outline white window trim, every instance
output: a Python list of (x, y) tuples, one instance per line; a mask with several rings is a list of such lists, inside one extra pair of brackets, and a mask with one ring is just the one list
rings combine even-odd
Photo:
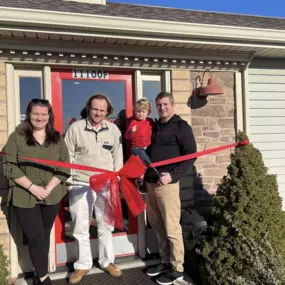
[[(44, 69), (20, 69), (15, 68), (13, 64), (7, 62), (6, 66), (7, 76), (7, 98), (8, 120), (8, 136), (14, 131), (16, 126), (20, 123), (20, 77), (36, 77), (41, 79), (41, 98), (48, 99), (51, 103), (51, 76), (50, 67), (44, 67)], [(23, 243), (22, 236), (22, 232), (19, 227), (16, 217), (13, 211), (11, 209), (10, 215), (11, 235), (17, 239), (15, 241), (12, 237), (10, 240), (10, 255), (11, 267), (10, 271), (11, 275), (11, 278), (17, 278), (19, 273), (22, 273), (22, 269), (20, 267), (19, 261), (17, 244), (19, 245)], [(55, 271), (55, 255), (54, 232), (54, 226), (51, 233), (51, 242), (49, 258), (49, 272)], [(28, 258), (28, 250), (21, 250), (24, 255)]]
[(143, 91), (142, 88), (142, 77), (141, 72), (140, 70), (136, 70), (135, 73), (135, 87), (136, 85), (135, 94), (135, 101), (141, 98), (142, 98)]
[(163, 91), (167, 92), (171, 92), (171, 71), (165, 71), (164, 74), (163, 81), (163, 85), (165, 89)]
[(143, 95), (142, 82), (145, 81), (160, 81), (161, 85), (161, 91), (171, 92), (171, 73), (170, 71), (156, 72), (149, 72), (138, 70), (135, 72), (136, 90), (136, 97), (135, 95), (136, 100), (137, 100), (141, 99)]
[(243, 89), (243, 114), (244, 124), (243, 122), (244, 132), (246, 132), (249, 136), (250, 131), (249, 118), (249, 105), (248, 86), (249, 79), (248, 70), (248, 64), (247, 66), (242, 73)]
[[(7, 88), (7, 99), (8, 121), (8, 136), (14, 131), (16, 124), (16, 118), (14, 110), (15, 102), (16, 101), (15, 96), (15, 87), (14, 66), (11, 64), (6, 64)], [(17, 278), (19, 271), (18, 253), (17, 244), (17, 239), (19, 235), (17, 232), (18, 225), (16, 217), (12, 207), (9, 207), (9, 214), (10, 218), (9, 218), (11, 234), (10, 243), (10, 272), (11, 278)]]
[(236, 119), (236, 131), (237, 133), (240, 131), (244, 131), (244, 127), (243, 108), (243, 102), (242, 83), (242, 76), (241, 72), (237, 72), (233, 75), (235, 75), (235, 93)]
[(15, 73), (14, 66), (11, 64), (6, 63), (7, 89), (7, 98), (8, 124), (8, 135), (10, 135), (14, 130), (16, 126), (17, 116), (15, 110), (16, 101), (15, 90)]
[(49, 66), (45, 66), (43, 70), (43, 78), (42, 83), (44, 94), (43, 93), (44, 99), (50, 100), (49, 101), (52, 106), (52, 95), (51, 78), (51, 67)]
[(15, 115), (14, 113), (15, 119), (15, 121), (16, 125), (20, 123), (20, 79), (21, 77), (36, 78), (40, 78), (41, 80), (41, 98), (43, 98), (43, 74), (42, 70), (31, 70), (15, 69), (14, 77), (15, 79), (14, 83), (15, 85), (14, 101), (15, 105), (14, 104), (14, 109)]
[[(56, 270), (56, 255), (55, 236), (55, 224), (54, 222), (50, 235), (50, 244), (49, 253), (48, 268), (49, 272), (55, 272)], [(43, 72), (43, 84), (42, 84), (44, 91), (44, 98), (48, 100), (49, 100), (50, 104), (52, 105), (51, 76), (51, 69), (49, 66), (45, 66)]]

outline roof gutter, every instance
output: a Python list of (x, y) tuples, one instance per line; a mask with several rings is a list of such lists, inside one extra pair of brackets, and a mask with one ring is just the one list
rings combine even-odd
[(179, 36), (187, 39), (188, 38), (196, 37), (208, 39), (214, 39), (235, 40), (241, 42), (248, 41), (253, 42), (274, 43), (285, 44), (285, 31), (281, 30), (275, 30), (251, 28), (229, 26), (211, 25), (153, 20), (129, 18), (107, 16), (86, 14), (68, 13), (53, 11), (36, 10), (5, 7), (1, 7), (0, 12), (0, 25), (6, 24), (20, 26), (25, 25), (31, 27), (47, 27), (55, 29), (71, 30), (74, 31), (79, 30), (92, 32), (96, 31), (118, 33), (126, 32), (131, 34), (142, 35)]
[(243, 110), (243, 130), (247, 133), (249, 129), (248, 130), (249, 125), (248, 118), (249, 118), (248, 113), (248, 99), (247, 101), (248, 93), (248, 79), (249, 81), (248, 74), (248, 70), (251, 63), (255, 55), (255, 53), (252, 53), (247, 64), (244, 67), (242, 71), (242, 98), (243, 102), (242, 106)]

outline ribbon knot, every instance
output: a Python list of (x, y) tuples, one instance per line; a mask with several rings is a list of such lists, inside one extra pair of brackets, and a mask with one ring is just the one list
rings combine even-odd
[[(144, 201), (141, 196), (138, 192), (134, 180), (144, 174), (145, 168), (140, 158), (136, 156), (131, 156), (121, 169), (117, 172), (107, 171), (102, 172), (104, 173), (96, 174), (90, 177), (90, 185), (94, 192), (99, 192), (105, 189), (110, 191), (106, 193), (110, 196), (106, 199), (104, 213), (104, 219), (107, 224), (112, 225), (118, 229), (123, 230), (121, 201), (119, 193), (119, 189), (120, 189), (130, 211), (134, 217), (138, 216), (141, 212), (145, 210), (145, 205)], [(118, 182), (117, 177), (120, 177), (120, 188)]]

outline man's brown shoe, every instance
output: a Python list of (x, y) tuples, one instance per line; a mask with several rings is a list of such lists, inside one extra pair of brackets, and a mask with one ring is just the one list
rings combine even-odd
[(90, 270), (77, 269), (79, 270), (74, 271), (71, 275), (69, 280), (69, 284), (75, 284), (79, 283), (82, 279), (89, 271)]
[(112, 263), (110, 263), (107, 267), (103, 268), (102, 269), (113, 277), (120, 277), (122, 274), (121, 270), (114, 264)]

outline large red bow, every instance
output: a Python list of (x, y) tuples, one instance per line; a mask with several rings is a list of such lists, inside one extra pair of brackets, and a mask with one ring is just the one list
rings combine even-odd
[[(120, 177), (121, 191), (131, 213), (135, 217), (145, 210), (145, 203), (141, 196), (138, 192), (135, 184), (134, 179), (143, 175), (146, 168), (138, 156), (131, 156), (121, 169), (117, 172), (110, 171), (99, 168), (77, 164), (31, 157), (19, 156), (23, 159), (37, 163), (58, 167), (81, 170), (94, 172), (98, 173), (90, 177), (90, 186), (96, 193), (102, 190), (106, 187), (106, 183), (110, 185), (110, 201), (106, 200), (105, 211), (105, 222), (119, 229), (123, 230), (121, 203), (119, 193), (119, 187), (117, 177)], [(10, 155), (8, 153), (1, 151), (0, 154)]]
[(94, 175), (90, 177), (90, 186), (95, 192), (99, 192), (106, 187), (106, 183), (109, 185), (110, 195), (110, 199), (106, 199), (104, 212), (105, 216), (104, 218), (106, 223), (114, 226), (119, 229), (123, 229), (122, 220), (122, 214), (121, 203), (119, 193), (119, 187), (117, 177), (120, 177), (120, 186), (121, 191), (131, 213), (135, 217), (145, 210), (145, 205), (144, 201), (141, 196), (138, 192), (135, 184), (134, 179), (143, 175), (145, 171), (145, 167), (142, 162), (140, 158), (136, 156), (131, 156), (127, 162), (124, 165), (118, 172), (106, 171), (102, 173)]

